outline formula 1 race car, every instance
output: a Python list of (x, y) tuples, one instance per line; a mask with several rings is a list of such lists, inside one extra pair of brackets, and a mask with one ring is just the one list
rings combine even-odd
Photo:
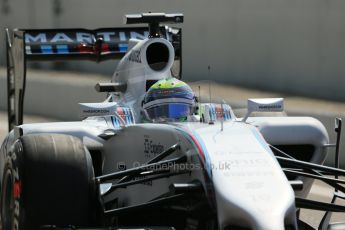
[[(226, 229), (313, 229), (299, 218), (299, 209), (304, 208), (326, 211), (319, 229), (344, 229), (345, 223), (330, 224), (331, 212), (345, 212), (345, 207), (334, 203), (337, 198), (344, 198), (344, 180), (337, 178), (345, 175), (345, 171), (339, 168), (339, 141), (341, 130), (341, 120), (337, 119), (337, 144), (330, 144), (326, 129), (319, 121), (311, 117), (265, 116), (266, 112), (280, 112), (284, 110), (283, 98), (249, 99), (247, 112), (243, 118), (236, 117), (230, 105), (223, 102), (217, 103), (197, 101), (195, 94), (188, 85), (180, 80), (182, 63), (182, 29), (160, 26), (160, 23), (183, 23), (183, 14), (145, 13), (125, 16), (127, 24), (147, 23), (149, 27), (109, 28), (94, 30), (70, 29), (42, 30), (7, 30), (8, 110), (10, 131), (1, 146), (0, 161), (1, 194), (0, 205), (2, 229)], [(111, 82), (96, 84), (96, 91), (109, 93), (106, 101), (99, 103), (80, 103), (82, 121), (32, 124), (23, 124), (23, 108), (26, 73), (26, 61), (38, 60), (84, 59), (98, 61), (121, 58)], [(320, 180), (336, 189), (331, 203), (325, 203), (306, 199), (314, 179)], [(336, 147), (336, 167), (322, 166), (329, 147)], [(252, 116), (252, 112), (259, 112), (261, 116)]]

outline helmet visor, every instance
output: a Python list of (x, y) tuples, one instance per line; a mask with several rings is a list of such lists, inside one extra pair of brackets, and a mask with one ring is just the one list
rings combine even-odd
[(164, 119), (171, 120), (179, 120), (182, 118), (186, 118), (190, 115), (192, 110), (192, 106), (190, 104), (174, 103), (170, 103), (168, 104), (164, 104), (156, 106), (149, 108), (146, 109), (147, 115), (148, 115), (150, 120)]

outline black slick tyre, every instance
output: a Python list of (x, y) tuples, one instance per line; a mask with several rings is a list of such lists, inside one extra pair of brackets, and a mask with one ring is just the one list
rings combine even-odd
[(20, 137), (13, 145), (8, 154), (4, 169), (2, 184), (1, 199), (0, 205), (1, 209), (2, 230), (10, 230), (14, 229), (23, 230), (27, 230), (36, 229), (43, 225), (47, 225), (66, 226), (71, 225), (79, 227), (83, 227), (92, 223), (92, 211), (96, 200), (94, 182), (94, 176), (91, 157), (88, 151), (83, 144), (78, 138), (72, 136), (57, 134), (32, 134)]

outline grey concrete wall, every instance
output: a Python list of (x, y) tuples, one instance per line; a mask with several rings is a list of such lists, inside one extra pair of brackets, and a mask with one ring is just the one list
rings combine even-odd
[[(116, 0), (73, 0), (48, 1), (44, 0), (0, 0), (0, 30), (5, 26), (18, 27), (50, 28), (55, 27), (82, 27), (91, 28), (115, 26), (122, 26), (122, 18), (124, 14), (129, 13), (153, 11), (168, 12), (181, 12), (185, 14), (185, 22), (182, 26), (183, 30), (183, 36), (184, 78), (190, 80), (211, 78), (220, 81), (246, 86), (338, 100), (345, 100), (345, 1), (341, 0), (217, 0), (213, 1), (201, 0), (162, 0), (158, 1), (150, 0)], [(74, 62), (67, 66), (71, 69), (82, 69), (93, 72), (101, 71), (109, 76), (117, 63), (108, 62), (99, 66), (95, 64)], [(4, 9), (4, 5), (9, 7), (8, 14)], [(60, 10), (58, 15), (54, 14), (56, 8)], [(0, 51), (4, 63), (4, 52)], [(208, 66), (212, 67), (208, 74)]]

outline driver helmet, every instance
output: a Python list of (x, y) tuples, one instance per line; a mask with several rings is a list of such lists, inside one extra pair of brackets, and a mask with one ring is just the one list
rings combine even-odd
[(186, 83), (175, 78), (167, 78), (158, 81), (150, 87), (146, 94), (144, 98), (143, 104), (143, 108), (147, 119), (154, 122), (157, 121), (186, 121), (188, 117), (193, 114), (193, 110), (195, 105), (195, 96), (192, 90)]

